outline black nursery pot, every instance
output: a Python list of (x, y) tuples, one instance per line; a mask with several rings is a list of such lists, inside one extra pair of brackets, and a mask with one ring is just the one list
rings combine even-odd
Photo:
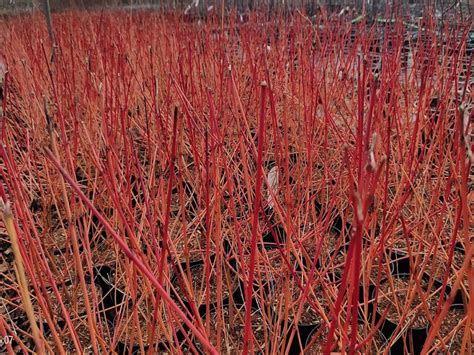
[(344, 224), (342, 216), (338, 213), (335, 218), (333, 220), (331, 227), (331, 231), (334, 233), (339, 234), (343, 232), (345, 236), (345, 241), (346, 243), (350, 241), (350, 235), (352, 228), (352, 224), (346, 221)]
[[(389, 350), (389, 354), (401, 354), (405, 353), (407, 349), (413, 349), (413, 354), (420, 354), (427, 338), (431, 326), (428, 323), (426, 326), (416, 327), (412, 327), (407, 330), (406, 344), (402, 336), (392, 344)], [(392, 250), (390, 254), (390, 272), (393, 277), (409, 277), (413, 274), (410, 269), (410, 258), (406, 253)], [(381, 325), (380, 332), (386, 343), (386, 345), (393, 336), (395, 331), (398, 327), (398, 322), (387, 319), (385, 319)], [(450, 308), (459, 309), (464, 309), (464, 305), (462, 292), (460, 289), (456, 294), (453, 302)], [(441, 281), (434, 279), (431, 290), (441, 289), (442, 285)], [(447, 284), (444, 291), (445, 300), (451, 295), (451, 287)], [(383, 311), (377, 310), (375, 316), (375, 324), (381, 320)], [(370, 293), (372, 301), (375, 297), (376, 288), (370, 285)], [(426, 272), (421, 278), (427, 282), (431, 278)], [(369, 311), (372, 316), (374, 309), (374, 305), (369, 302)]]
[(280, 247), (284, 247), (286, 240), (286, 233), (284, 227), (280, 224), (270, 226), (269, 230), (262, 235), (263, 243), (263, 247), (267, 250), (274, 249)]
[[(185, 262), (181, 263), (181, 268), (185, 271), (189, 267), (191, 274), (197, 270), (205, 265), (204, 260), (197, 260), (189, 263), (189, 265)], [(184, 282), (176, 275), (177, 267), (176, 267), (174, 275), (171, 280), (171, 283), (182, 290), (184, 289), (182, 282)], [(201, 304), (198, 308), (198, 313), (202, 316), (206, 314), (206, 310), (207, 304)], [(190, 303), (189, 303), (185, 297), (182, 300), (185, 308), (192, 312), (192, 307)], [(211, 310), (216, 308), (218, 305), (217, 300), (212, 300), (211, 298), (209, 306)], [(210, 264), (214, 263), (216, 257), (214, 253), (210, 257)], [(228, 301), (228, 297), (224, 297), (223, 301), (224, 305)], [(235, 291), (229, 290), (229, 294), (237, 292)], [(234, 261), (231, 260), (230, 263), (232, 264)], [(172, 295), (172, 298), (175, 298), (175, 295)]]
[[(321, 321), (314, 321), (313, 323), (307, 322), (308, 323), (301, 322), (297, 325), (299, 336), (295, 335), (292, 341), (289, 354), (303, 354), (304, 348), (308, 345), (310, 341), (312, 336), (318, 331), (321, 326)], [(365, 324), (365, 314), (363, 308), (359, 307), (358, 312), (358, 324)], [(365, 300), (364, 299), (364, 287), (362, 284), (359, 288), (359, 304), (363, 304)], [(369, 301), (367, 307), (368, 305), (368, 309), (367, 316), (369, 320), (373, 312), (373, 304)], [(368, 285), (368, 291), (369, 299), (373, 293), (375, 289), (375, 285)]]
[[(406, 346), (409, 350), (413, 345), (413, 354), (421, 354), (422, 349), (425, 342), (427, 338), (429, 330), (428, 326), (421, 328), (411, 328), (407, 331), (411, 332), (411, 337), (408, 337), (408, 343)], [(391, 339), (391, 335), (387, 337), (387, 334), (392, 334), (395, 330), (397, 325), (389, 321), (385, 320), (384, 324), (381, 330), (382, 336), (385, 340), (385, 344)], [(402, 354), (406, 353), (405, 344), (404, 346), (403, 338), (399, 338), (390, 348), (389, 353), (393, 355)], [(376, 316), (376, 322), (380, 319)]]
[[(139, 345), (134, 345), (130, 347), (130, 345), (122, 342), (118, 342), (115, 349), (115, 352), (120, 355), (127, 355), (125, 354), (137, 355), (141, 353), (141, 349)], [(144, 350), (148, 352), (149, 347), (150, 346), (144, 346)]]
[[(181, 263), (181, 267), (185, 270), (189, 267), (190, 273), (197, 272), (196, 270), (205, 264), (203, 260), (196, 260), (198, 261), (190, 262), (189, 265), (185, 262)], [(171, 283), (173, 284), (180, 289), (184, 290), (184, 286), (182, 282), (176, 273), (177, 269), (177, 266), (175, 272), (175, 273), (172, 279), (171, 278)], [(184, 307), (190, 311), (192, 311), (192, 309), (191, 304), (185, 299), (187, 298), (183, 298), (182, 301), (184, 305)], [(206, 305), (204, 304), (205, 305), (200, 305), (198, 309), (200, 315), (202, 316), (206, 311)], [(175, 299), (174, 295), (171, 296)], [(211, 304), (211, 307), (213, 307), (213, 304)], [(215, 257), (214, 254), (213, 257)]]
[[(93, 270), (94, 278), (93, 280), (96, 286), (100, 287), (103, 296), (99, 303), (99, 311), (103, 312), (107, 320), (110, 324), (114, 324), (118, 308), (125, 302), (132, 303), (131, 299), (121, 290), (115, 286), (112, 280), (115, 273), (115, 265), (101, 265), (99, 266), (94, 266)], [(90, 275), (86, 275), (86, 281), (90, 282)]]
[[(306, 325), (297, 325), (297, 334), (294, 335), (289, 351), (289, 354), (302, 354), (305, 347), (309, 342), (312, 335), (320, 328), (320, 324), (310, 324)], [(292, 333), (291, 328), (287, 335), (289, 335)]]
[[(374, 294), (375, 290), (375, 285), (369, 284), (369, 285), (365, 287), (362, 285), (359, 286), (359, 298), (358, 319), (358, 323), (360, 324), (364, 324), (366, 323), (366, 319), (370, 319), (371, 315), (373, 314), (373, 304), (370, 300), (373, 298), (371, 296)], [(365, 303), (364, 292), (364, 288), (367, 288), (368, 302), (367, 315), (369, 318), (365, 318), (364, 308), (360, 306)]]
[[(323, 323), (315, 326), (314, 326), (310, 333), (308, 335), (304, 344), (305, 349), (306, 348), (309, 346), (312, 339), (315, 334), (319, 331), (322, 326), (327, 326), (327, 325)], [(327, 336), (324, 336), (324, 341), (326, 341)], [(300, 354), (304, 355), (305, 352), (302, 351)], [(335, 342), (333, 342), (333, 346), (335, 346)], [(318, 342), (314, 343), (312, 344), (318, 344), (316, 343)]]
[[(408, 334), (406, 347), (410, 348), (413, 347), (414, 354), (420, 354), (427, 337), (429, 329), (428, 325), (420, 327), (411, 327), (407, 330)], [(387, 319), (385, 319), (382, 324), (380, 331), (381, 334), (387, 343), (390, 338), (391, 339), (394, 333), (398, 326), (398, 322)], [(392, 354), (403, 354), (405, 351), (405, 346), (404, 342), (403, 337), (401, 337), (393, 343), (390, 348), (389, 353)], [(375, 316), (375, 325), (379, 322), (382, 317), (378, 309)], [(407, 276), (404, 274), (396, 274), (395, 277), (400, 276), (398, 277)], [(372, 292), (373, 296), (375, 292), (375, 287)]]
[(232, 276), (234, 276), (237, 270), (237, 260), (234, 254), (232, 249), (232, 245), (228, 239), (224, 238), (222, 243), (223, 247), (225, 262), (226, 263), (228, 264), (231, 275)]
[[(93, 214), (91, 217), (91, 221), (88, 232), (88, 236), (84, 235), (81, 237), (85, 238), (89, 238), (89, 242), (91, 247), (93, 247), (107, 238), (107, 233), (104, 227), (102, 229), (102, 225), (98, 218)], [(85, 219), (89, 217), (86, 216), (82, 216), (76, 220), (76, 226), (80, 233), (84, 232), (86, 227), (86, 223)], [(79, 247), (81, 252), (84, 247), (81, 238)], [(104, 216), (108, 216), (107, 211), (101, 211)], [(96, 231), (100, 228), (100, 234), (96, 236)]]
[(406, 275), (411, 273), (410, 266), (410, 259), (408, 255), (408, 254), (399, 251), (393, 250), (392, 250), (390, 254), (390, 269), (391, 273), (393, 276), (400, 275)]
[[(392, 344), (389, 351), (392, 354), (402, 354), (405, 352), (405, 348), (412, 349), (414, 354), (420, 354), (428, 335), (430, 325), (418, 327), (412, 327), (408, 328), (407, 341), (405, 345), (403, 337), (401, 337)], [(391, 259), (391, 273), (394, 278), (410, 277), (410, 260), (407, 254), (394, 251), (390, 253)], [(380, 331), (383, 337), (387, 342), (391, 339), (399, 325), (397, 321), (393, 321), (386, 318), (383, 322)], [(377, 310), (375, 316), (375, 323), (378, 323), (382, 317), (382, 311)], [(442, 284), (438, 281), (434, 280), (432, 288), (434, 290), (440, 288)], [(374, 286), (371, 291), (371, 299), (375, 299), (375, 293), (376, 289)], [(448, 286), (445, 291), (445, 298), (450, 294), (450, 287)], [(426, 273), (421, 277), (425, 280), (428, 281), (430, 277)]]
[[(238, 306), (242, 306), (246, 304), (246, 287), (245, 283), (240, 279), (235, 291), (232, 294), (232, 302)], [(263, 284), (262, 283), (263, 292), (266, 296), (265, 299), (271, 300), (273, 295), (274, 287), (275, 289), (275, 282), (272, 280), (265, 280)], [(258, 303), (256, 299), (252, 297), (252, 301), (251, 304), (254, 309), (260, 308), (261, 305)], [(255, 283), (253, 285), (253, 292), (260, 292), (260, 285)]]
[[(207, 354), (203, 348), (202, 344), (194, 337), (187, 327), (184, 327), (184, 330), (189, 334), (187, 334), (192, 344), (191, 346), (189, 342), (180, 330), (177, 334), (177, 338), (180, 343), (181, 348), (186, 354), (197, 353), (201, 355)], [(245, 304), (235, 302), (234, 305), (238, 308), (240, 308), (239, 312), (243, 318), (245, 310)], [(230, 314), (230, 303), (228, 298), (222, 305), (221, 312), (224, 312), (226, 309)], [(217, 308), (215, 308), (210, 310), (210, 315), (211, 319), (217, 316)], [(252, 313), (261, 311), (261, 308), (252, 304), (251, 311), (252, 309)], [(235, 343), (234, 344), (242, 345), (242, 339), (234, 339)], [(232, 331), (236, 324), (229, 324)], [(205, 315), (201, 315), (203, 321), (205, 319)], [(211, 334), (216, 330), (211, 328)], [(261, 354), (260, 350), (255, 352), (258, 354)], [(260, 315), (259, 319), (263, 319)], [(240, 323), (240, 327), (244, 326)]]
[[(391, 271), (392, 275), (397, 275), (410, 274), (410, 261), (409, 256), (405, 253), (398, 251), (392, 251), (390, 255), (391, 261)], [(456, 293), (451, 307), (457, 309), (464, 309), (463, 292), (460, 288)], [(433, 288), (442, 288), (442, 281), (435, 279), (433, 281)], [(456, 251), (460, 252), (464, 254), (465, 252), (462, 244), (458, 242), (455, 247)], [(451, 293), (451, 286), (446, 285), (445, 292), (446, 297), (449, 297)], [(429, 274), (425, 274), (423, 278), (429, 278)]]
[[(452, 303), (451, 307), (457, 309), (463, 309), (465, 308), (465, 304), (463, 294), (464, 296), (464, 291), (460, 289), (459, 289), (456, 294)], [(465, 250), (464, 246), (461, 242), (457, 242), (455, 245), (455, 250), (464, 256), (465, 256)], [(446, 294), (449, 296), (451, 293), (451, 287), (447, 286), (446, 289)]]
[[(411, 275), (410, 268), (410, 259), (408, 255), (402, 252), (392, 251), (390, 255), (391, 273), (393, 277), (402, 277)], [(428, 334), (429, 325), (421, 327), (410, 327), (408, 330), (408, 346), (413, 348), (414, 354), (420, 354)], [(382, 325), (381, 330), (382, 336), (386, 339), (390, 339), (398, 326), (397, 322), (386, 319), (385, 320)], [(390, 354), (396, 354), (403, 353), (405, 345), (402, 336), (398, 340), (393, 343), (390, 349)], [(381, 317), (380, 313), (377, 310), (376, 319), (377, 323)], [(425, 274), (422, 278), (429, 278), (429, 276)]]
[[(221, 305), (218, 305), (217, 302), (213, 303), (209, 309), (211, 316), (216, 313), (219, 306), (220, 310), (231, 307), (231, 305), (242, 312), (246, 305), (246, 292), (245, 283), (239, 279), (236, 288), (229, 295), (229, 297), (224, 298)], [(177, 334), (177, 338), (181, 345), (181, 348), (185, 350), (185, 353), (195, 353), (196, 350), (200, 354), (204, 354), (197, 339), (196, 339), (190, 334), (187, 326), (183, 325), (183, 331), (187, 333), (192, 342), (192, 347), (181, 330)], [(270, 300), (272, 299), (272, 291), (274, 290), (275, 284), (272, 280), (270, 280), (261, 285), (254, 283), (253, 288), (253, 292), (261, 292), (260, 287), (263, 287), (264, 298)], [(251, 308), (252, 312), (262, 310), (262, 306), (252, 295), (251, 304)], [(206, 315), (206, 306), (202, 305), (199, 309), (199, 312), (201, 319), (205, 319)], [(273, 318), (273, 313), (269, 316)], [(234, 325), (230, 324), (231, 328)], [(272, 313), (271, 310), (268, 312)]]
[[(128, 354), (135, 355), (142, 354), (141, 348), (140, 345), (136, 344), (130, 346), (130, 344), (126, 344), (123, 342), (118, 342), (115, 348), (115, 352), (120, 355), (130, 355)], [(157, 353), (154, 351), (158, 351), (158, 353), (165, 353), (169, 350), (169, 346), (164, 342), (160, 343), (159, 343), (153, 347), (152, 352), (153, 353)], [(148, 352), (150, 348), (150, 345), (144, 345), (142, 349), (146, 352)]]
[[(289, 330), (287, 334), (287, 345), (294, 328), (296, 328), (296, 332), (293, 337), (290, 347), (289, 354), (303, 354), (305, 348), (309, 342), (313, 334), (320, 328), (323, 323), (323, 321), (319, 314), (313, 310), (311, 305), (308, 303), (304, 305), (304, 313), (309, 311), (312, 313), (306, 315), (305, 318), (301, 312), (302, 318), (301, 317), (298, 324), (295, 323), (291, 325)], [(306, 302), (305, 300), (300, 302)], [(284, 329), (283, 325), (281, 328)]]
[[(297, 260), (294, 264), (293, 268), (296, 273), (300, 273), (303, 271), (307, 272), (307, 273), (311, 271), (312, 264), (314, 260), (309, 259), (302, 255), (300, 260), (301, 264)], [(321, 268), (321, 264), (320, 257), (318, 257), (315, 263), (315, 269), (318, 270)], [(311, 254), (310, 257), (311, 259)]]
[[(450, 308), (457, 309), (465, 309), (465, 305), (463, 299), (463, 291), (459, 288), (455, 295), (452, 303), (450, 307)], [(445, 290), (445, 292), (446, 298), (450, 297), (452, 288), (448, 285), (446, 285)], [(435, 279), (433, 284), (435, 288), (441, 288), (443, 283)]]

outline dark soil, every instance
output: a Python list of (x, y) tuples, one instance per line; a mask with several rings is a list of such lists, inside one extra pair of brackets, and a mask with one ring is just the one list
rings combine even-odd
[[(316, 338), (316, 339), (313, 344), (306, 348), (305, 349), (303, 353), (309, 355), (318, 355), (322, 354), (325, 343), (326, 343), (329, 331), (329, 327), (326, 324), (322, 325), (323, 329), (322, 330)], [(312, 340), (312, 336), (310, 336), (308, 340), (309, 343)], [(335, 345), (336, 337), (334, 337), (333, 347)], [(319, 332), (320, 328), (316, 328), (315, 332)]]
[[(413, 328), (420, 328), (429, 325), (429, 320), (426, 311), (426, 306), (428, 307), (431, 317), (433, 317), (436, 309), (436, 297), (432, 297), (430, 293), (424, 292), (424, 296), (427, 298), (426, 305), (422, 304), (422, 300), (418, 292), (409, 306), (407, 305), (409, 291), (412, 292), (413, 286), (409, 287), (410, 283), (410, 278), (407, 276), (399, 276), (393, 278), (393, 289), (388, 279), (381, 283), (379, 291), (379, 310), (382, 314), (388, 306), (387, 319), (393, 322), (398, 322), (400, 315), (404, 313), (403, 310), (409, 307), (410, 314), (406, 320)], [(422, 287), (426, 289), (426, 283), (422, 280)]]
[[(206, 273), (204, 263), (191, 267), (188, 275), (188, 270), (184, 270), (186, 276), (181, 280), (182, 284), (176, 278), (174, 282), (174, 287), (176, 287), (177, 295), (183, 302), (189, 302), (181, 285), (189, 292), (189, 289), (184, 285), (192, 286), (192, 294), (188, 294), (198, 307), (206, 304), (206, 295), (207, 291), (205, 287), (206, 283)], [(217, 281), (214, 267), (211, 269), (210, 282), (211, 287), (209, 291), (210, 294), (209, 299), (210, 304), (217, 302)], [(225, 275), (222, 275), (223, 278), (222, 283), (222, 288), (221, 290), (223, 299), (229, 297), (229, 292), (226, 286)]]
[[(317, 325), (323, 323), (320, 313), (313, 305), (315, 306), (319, 303), (323, 309), (325, 314), (329, 315), (329, 307), (324, 305), (328, 304), (327, 303), (321, 286), (316, 286), (312, 290), (308, 290), (308, 293), (305, 298), (298, 323), (305, 325)], [(293, 302), (292, 306), (290, 310), (290, 318), (294, 318), (298, 313), (300, 311), (300, 307), (303, 301), (303, 297), (304, 285), (302, 290), (297, 286), (296, 282), (293, 282), (292, 289), (293, 289), (292, 298)], [(310, 303), (308, 299), (312, 301)]]
[[(245, 330), (245, 307), (233, 308), (226, 306), (221, 309), (220, 328), (220, 347), (218, 350), (220, 354), (237, 354), (242, 353), (243, 347), (243, 342)], [(253, 336), (253, 348), (254, 352), (263, 351), (267, 343), (265, 340), (265, 324), (260, 310), (252, 309), (251, 321)], [(213, 345), (217, 347), (217, 339), (218, 315), (216, 310), (211, 315), (209, 323), (210, 331), (210, 340)], [(196, 344), (198, 349), (203, 350), (201, 344)]]
[[(459, 328), (455, 328), (460, 325), (463, 320), (467, 315), (464, 309), (450, 309), (443, 321), (439, 330), (439, 337), (443, 339), (446, 346), (450, 353), (454, 354), (457, 353), (459, 354), (461, 350), (462, 340), (464, 333), (465, 328), (464, 324)], [(435, 341), (437, 344), (441, 344), (440, 339), (436, 339)]]

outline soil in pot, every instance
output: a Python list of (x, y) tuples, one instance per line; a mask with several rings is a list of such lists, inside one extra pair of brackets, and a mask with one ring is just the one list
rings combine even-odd
[[(430, 263), (426, 271), (431, 274), (438, 279), (443, 279), (445, 275), (446, 269), (448, 262), (448, 258), (447, 256), (439, 254), (435, 257), (430, 256)], [(448, 276), (451, 277), (454, 275), (453, 269), (457, 271), (461, 268), (465, 258), (464, 251), (458, 250), (460, 249), (455, 249), (453, 254), (453, 258), (451, 264), (450, 271)]]
[[(464, 322), (460, 328), (455, 328), (461, 324), (463, 320), (467, 315), (466, 310), (458, 308), (451, 308), (443, 320), (440, 327), (439, 332), (438, 339), (435, 339), (435, 343), (438, 349), (445, 349), (443, 350), (452, 354), (459, 354), (461, 351), (462, 344), (462, 340), (464, 333), (465, 329)], [(446, 349), (442, 344), (439, 338), (443, 339)]]
[[(365, 354), (382, 354), (384, 349), (385, 344), (385, 340), (382, 334), (376, 332), (373, 336), (371, 340), (367, 342), (365, 346), (358, 351), (358, 353)], [(347, 332), (341, 329), (336, 329), (336, 335), (339, 340), (340, 338), (340, 346), (342, 346), (342, 338), (346, 339), (345, 340), (345, 353), (349, 353), (350, 344), (352, 329), (351, 325), (349, 325), (347, 331)], [(359, 344), (366, 341), (371, 331), (370, 324), (368, 327), (360, 322), (357, 326), (357, 343)]]
[[(195, 262), (203, 259), (206, 254), (206, 239), (205, 232), (199, 228), (191, 229), (190, 226), (187, 227), (186, 234), (184, 234), (182, 228), (182, 224), (179, 222), (173, 225), (172, 235), (175, 241), (176, 250), (174, 254), (177, 259), (181, 262), (185, 262), (188, 258), (190, 262)], [(215, 246), (211, 244), (211, 248), (215, 248)]]
[[(221, 308), (220, 321), (220, 347), (217, 349), (220, 354), (238, 354), (243, 352), (243, 342), (245, 330), (245, 306), (233, 307), (226, 305)], [(261, 310), (257, 308), (252, 308), (251, 317), (251, 322), (253, 337), (253, 353), (264, 352), (266, 347), (270, 347), (271, 343), (268, 338), (270, 337), (269, 328), (265, 323)], [(209, 325), (210, 331), (210, 343), (217, 347), (217, 343), (218, 313), (216, 308), (211, 314), (208, 325), (204, 319), (205, 327)], [(194, 345), (203, 354), (207, 352), (197, 340)]]
[[(81, 285), (77, 282), (75, 284), (71, 283), (67, 283), (64, 285), (58, 285), (58, 289), (65, 307), (72, 317), (86, 314), (86, 310), (83, 290)], [(51, 305), (53, 314), (61, 318), (62, 316), (62, 312), (61, 307), (52, 290), (48, 288), (47, 292), (52, 294), (50, 296), (52, 299)], [(102, 288), (96, 285), (95, 292), (98, 304), (103, 303), (104, 296)], [(92, 305), (93, 299), (92, 287), (91, 284), (86, 284), (86, 287), (89, 301)]]
[[(323, 349), (327, 341), (330, 328), (330, 326), (323, 322), (320, 326), (315, 327), (312, 333), (308, 336), (305, 349), (301, 354), (319, 355), (323, 353)], [(351, 326), (349, 326), (346, 333), (342, 334), (343, 330), (345, 332), (342, 328), (336, 327), (333, 340), (331, 352), (341, 352), (342, 340), (343, 336), (345, 338), (346, 352), (342, 352), (347, 354), (349, 350), (348, 345), (350, 341), (351, 333)], [(368, 348), (370, 343), (370, 353), (379, 354), (383, 348), (384, 344), (384, 340), (383, 336), (376, 333), (373, 338), (373, 339), (366, 347), (361, 350), (361, 353), (365, 353), (364, 349)], [(357, 324), (357, 343), (363, 342), (370, 331), (362, 324)], [(312, 343), (312, 337), (316, 335), (316, 339)]]
[[(151, 298), (140, 297), (136, 302), (132, 309), (127, 309), (124, 314), (119, 323), (109, 329), (111, 338), (118, 338), (119, 342), (116, 349), (119, 353), (129, 354), (126, 350), (130, 350), (130, 344), (133, 340), (132, 353), (135, 349), (138, 353), (142, 353), (138, 342), (139, 338), (143, 343), (145, 350), (150, 346), (151, 338), (150, 336), (151, 332), (152, 317), (155, 305)], [(158, 313), (166, 329), (161, 329), (158, 321), (156, 324), (153, 343), (160, 349), (164, 347), (165, 341), (164, 331), (171, 336), (173, 323), (169, 320), (164, 307), (160, 306)], [(136, 310), (139, 324), (135, 323), (134, 314)], [(122, 347), (123, 352), (119, 351)]]
[[(288, 313), (289, 324), (297, 329), (293, 337), (290, 348), (290, 353), (300, 354), (308, 340), (310, 335), (314, 334), (315, 329), (319, 328), (323, 324), (325, 324), (323, 317), (317, 307), (318, 303), (322, 308), (325, 315), (329, 316), (329, 307), (325, 306), (327, 303), (323, 291), (322, 286), (316, 285), (312, 290), (308, 290), (308, 293), (303, 301), (303, 290), (305, 286), (305, 282), (303, 280), (303, 289), (299, 288), (296, 281), (292, 279), (289, 284), (289, 287), (291, 291), (291, 298)], [(283, 301), (286, 297), (285, 292), (285, 286), (280, 288), (280, 295), (279, 299)], [(295, 318), (298, 314), (298, 324)], [(290, 329), (288, 336), (292, 333)], [(301, 271), (297, 274), (301, 276)]]
[[(269, 275), (273, 275), (283, 273), (288, 271), (288, 267), (279, 250), (271, 249), (273, 250), (263, 250), (259, 256), (255, 267), (265, 276)], [(290, 258), (290, 266), (291, 264), (292, 256), (285, 256)], [(248, 259), (249, 262), (249, 258), (244, 258)]]
[[(465, 311), (460, 309), (451, 308), (442, 322), (439, 332), (432, 345), (432, 349), (428, 353), (449, 354), (459, 354), (461, 350), (462, 339), (464, 332), (464, 327), (455, 329), (463, 320), (466, 315)], [(375, 344), (377, 347), (377, 353), (382, 353), (386, 348), (388, 341), (386, 337), (380, 331), (375, 336)], [(393, 345), (389, 353), (394, 355), (404, 351), (403, 345), (403, 340), (401, 339)], [(423, 342), (416, 347), (416, 353), (419, 353), (423, 344)], [(444, 344), (442, 343), (441, 339), (443, 340)]]
[[(320, 265), (324, 268), (326, 268), (332, 257), (335, 252), (341, 252), (343, 257), (344, 243), (341, 243), (339, 238), (337, 235), (330, 233), (325, 233), (325, 234), (317, 236), (313, 234), (310, 238), (306, 238), (303, 242), (303, 247), (305, 248), (305, 252), (301, 251), (301, 258), (304, 266), (309, 272), (309, 268), (316, 257), (318, 257), (317, 266)], [(318, 252), (318, 247), (321, 241), (322, 237), (322, 244)], [(337, 254), (337, 258), (341, 257)], [(340, 266), (340, 263), (337, 264)]]
[[(382, 259), (381, 259), (377, 256), (371, 260), (372, 264), (370, 268), (370, 272), (369, 273), (368, 266), (367, 264), (367, 270), (371, 284), (375, 284), (379, 281), (386, 279), (387, 275), (391, 274), (391, 273), (393, 266), (390, 262), (385, 261), (383, 256), (382, 255)], [(383, 260), (381, 263), (380, 264), (380, 260)], [(379, 270), (379, 265), (380, 267), (380, 273)]]
[[(446, 269), (448, 261), (447, 257), (439, 255), (435, 257), (430, 256), (430, 263), (427, 269), (427, 273), (433, 276), (435, 279), (440, 281), (444, 279), (446, 273)], [(465, 254), (464, 250), (461, 246), (457, 245), (454, 251), (453, 257), (450, 269), (448, 276), (448, 286), (452, 285), (455, 280), (455, 273), (461, 268), (465, 258)], [(460, 289), (457, 293), (453, 304), (461, 307), (459, 308), (463, 308), (463, 295), (464, 291)], [(468, 289), (468, 279), (466, 273), (462, 282), (462, 286), (464, 289)]]
[[(85, 352), (92, 351), (90, 333), (87, 327), (86, 311), (83, 291), (80, 284), (67, 283), (64, 287), (57, 285), (65, 307), (70, 314), (71, 320), (76, 331), (79, 341)], [(52, 313), (58, 321), (56, 329), (62, 342), (62, 345), (67, 353), (75, 353), (76, 351), (72, 336), (64, 320), (61, 306), (50, 288), (47, 289), (51, 302)], [(49, 327), (45, 323), (45, 339), (52, 347), (55, 352), (59, 350), (53, 340)], [(96, 287), (95, 291), (99, 305), (103, 298), (101, 287)], [(87, 292), (91, 305), (93, 301), (92, 285), (87, 283)], [(110, 341), (106, 334), (104, 334), (104, 340)], [(105, 319), (101, 319), (102, 324), (106, 324)], [(102, 315), (98, 314), (98, 319), (102, 318)]]
[[(420, 352), (426, 339), (430, 324), (429, 319), (436, 315), (436, 310), (439, 300), (439, 292), (428, 290), (428, 277), (423, 277), (420, 284), (426, 302), (423, 304), (422, 298), (418, 289), (410, 305), (407, 304), (409, 295), (413, 293), (413, 284), (409, 274), (402, 274), (393, 276), (393, 288), (388, 280), (383, 280), (379, 286), (378, 311), (378, 319), (383, 312), (387, 312), (385, 321), (382, 325), (381, 330), (385, 338), (389, 339), (399, 334), (393, 334), (398, 325), (401, 329), (408, 329), (391, 346), (391, 352), (394, 353), (408, 351), (413, 351), (416, 355)], [(405, 315), (402, 325), (399, 325), (402, 315)]]
[[(313, 333), (309, 336), (305, 345), (305, 349), (303, 350), (302, 354), (309, 355), (318, 355), (322, 354), (325, 345), (327, 341), (330, 328), (327, 324), (323, 323), (313, 331)], [(337, 349), (337, 340), (335, 335), (334, 339), (332, 344), (333, 350)], [(315, 338), (313, 342), (314, 336)]]
[[(202, 262), (196, 262), (189, 266), (189, 271), (186, 265), (182, 265), (185, 274), (179, 278), (175, 276), (171, 282), (176, 289), (176, 293), (172, 292), (172, 296), (175, 300), (180, 299), (187, 305), (189, 304), (189, 299), (193, 301), (199, 309), (202, 306), (206, 306), (206, 295), (207, 291), (206, 286), (207, 285), (205, 264)], [(211, 264), (210, 277), (209, 302), (211, 306), (217, 302), (217, 292), (218, 288), (217, 279), (215, 271), (215, 267)], [(222, 277), (221, 291), (223, 300), (229, 298), (229, 288), (226, 282), (224, 273), (223, 272)]]
[(181, 208), (182, 207), (180, 197), (182, 189), (183, 195), (185, 207), (185, 215), (187, 219), (193, 216), (197, 212), (198, 206), (198, 197), (191, 184), (184, 180), (181, 185), (172, 189), (171, 204), (170, 212), (171, 216), (175, 217), (179, 217), (182, 213)]
[(303, 302), (303, 292), (306, 284), (303, 281), (303, 289), (299, 288), (295, 280), (291, 282), (292, 293), (292, 304), (289, 313), (290, 320), (294, 318), (300, 310), (300, 306), (304, 301), (298, 322), (299, 325), (318, 325), (324, 322), (318, 309), (315, 308), (319, 302), (323, 310), (323, 311), (328, 317), (330, 313), (329, 307), (324, 305), (328, 304), (321, 285), (316, 286), (311, 290), (309, 290)]
[[(398, 322), (407, 305), (408, 298), (408, 291), (415, 287), (411, 284), (409, 275), (398, 275), (393, 278), (393, 289), (389, 281), (387, 280), (382, 281), (379, 288), (379, 303), (378, 307), (381, 312), (383, 312), (388, 308), (386, 319), (394, 323)], [(411, 314), (406, 321), (410, 324), (412, 328), (422, 328), (429, 325), (429, 321), (425, 309), (421, 305), (422, 301), (420, 296), (418, 293), (410, 304), (410, 312)], [(430, 297), (427, 301), (427, 305), (430, 311), (435, 311), (437, 304), (435, 299)], [(426, 288), (427, 284), (425, 280), (422, 280), (421, 288)], [(425, 293), (425, 297), (429, 296)]]
[(330, 282), (333, 283), (338, 284), (341, 280), (343, 276), (346, 265), (348, 245), (345, 245), (340, 248), (334, 250), (331, 254), (330, 258), (327, 259), (326, 267), (327, 271), (326, 275)]

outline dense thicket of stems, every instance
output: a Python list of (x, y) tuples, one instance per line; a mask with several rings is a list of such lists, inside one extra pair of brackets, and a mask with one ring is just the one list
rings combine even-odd
[[(250, 12), (244, 17), (233, 11), (197, 21), (188, 16), (147, 12), (67, 12), (53, 15), (55, 44), (48, 40), (47, 25), (39, 14), (9, 19), (0, 24), (0, 65), (2, 104), (0, 160), (0, 194), (4, 203), (9, 202), (27, 280), (19, 282), (9, 260), (10, 234), (0, 225), (0, 295), (5, 311), (0, 313), (0, 334), (13, 336), (14, 344), (5, 344), (9, 353), (43, 347), (50, 351), (163, 351), (220, 352), (224, 349), (281, 353), (313, 346), (322, 351), (379, 353), (400, 342), (407, 352), (414, 345), (407, 330), (422, 318), (429, 327), (424, 351), (463, 351), (471, 354), (474, 280), (470, 259), (473, 253), (472, 202), (472, 23), (459, 20), (443, 25), (427, 14), (415, 27), (400, 20), (370, 22), (349, 12), (334, 15), (324, 11), (310, 17), (301, 12)], [(387, 343), (381, 333), (385, 319), (397, 322)], [(305, 341), (302, 328), (306, 321), (319, 326)], [(409, 265), (402, 276), (394, 272), (399, 258)], [(404, 281), (403, 299), (388, 292)], [(452, 305), (460, 301), (463, 311), (454, 314)], [(25, 283), (33, 306), (26, 306)]]

